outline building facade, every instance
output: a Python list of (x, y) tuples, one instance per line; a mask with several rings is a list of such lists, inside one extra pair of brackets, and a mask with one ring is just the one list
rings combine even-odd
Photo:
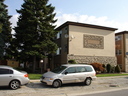
[(0, 60), (0, 65), (5, 65), (10, 66), (15, 68), (19, 67), (19, 62), (15, 60), (11, 59), (13, 60)]
[(86, 24), (75, 22), (70, 22), (68, 21), (57, 28), (56, 30), (59, 31), (57, 35), (56, 42), (57, 43), (59, 48), (58, 49), (55, 58), (54, 56), (55, 65), (57, 66), (68, 62), (68, 60), (74, 60), (78, 63), (83, 64), (88, 63), (88, 64), (96, 62), (103, 64), (110, 64), (115, 65), (117, 64), (116, 60), (115, 51), (115, 30), (118, 30), (115, 28), (113, 28), (101, 26), (96, 25)]
[(115, 35), (115, 40), (116, 50), (117, 64), (120, 65), (120, 66), (122, 70), (122, 71), (127, 72), (128, 72), (128, 45), (127, 47), (128, 43), (128, 31), (125, 31), (117, 33)]

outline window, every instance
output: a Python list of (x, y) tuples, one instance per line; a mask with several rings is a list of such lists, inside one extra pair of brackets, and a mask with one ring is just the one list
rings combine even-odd
[(86, 71), (85, 67), (77, 67), (77, 71), (78, 73), (82, 72), (86, 72)]
[(64, 34), (68, 34), (68, 27), (65, 27), (63, 31)]
[(93, 71), (91, 67), (89, 66), (87, 66), (85, 67), (87, 72), (92, 72)]
[(116, 41), (121, 40), (121, 36), (119, 35), (120, 36), (116, 36), (115, 39)]
[(0, 74), (13, 74), (13, 71), (9, 69), (0, 68)]
[(56, 52), (56, 55), (60, 55), (61, 49), (62, 48), (58, 48)]
[(122, 50), (116, 50), (116, 55), (121, 55), (122, 54)]
[(76, 68), (75, 67), (71, 67), (69, 68), (64, 72), (71, 73), (76, 73)]
[(59, 39), (61, 37), (62, 31), (61, 31), (57, 33), (57, 39)]

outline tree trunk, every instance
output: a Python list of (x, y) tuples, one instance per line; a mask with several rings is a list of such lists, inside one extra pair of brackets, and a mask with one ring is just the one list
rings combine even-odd
[(26, 62), (24, 62), (24, 68), (26, 71)]
[(33, 74), (35, 72), (36, 66), (36, 56), (34, 56), (33, 61)]

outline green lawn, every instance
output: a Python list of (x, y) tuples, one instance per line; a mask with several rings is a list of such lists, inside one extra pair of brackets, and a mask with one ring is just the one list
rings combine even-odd
[(128, 74), (124, 73), (121, 73), (117, 74), (119, 73), (116, 73), (112, 74), (98, 74), (95, 76), (100, 77), (104, 77), (117, 76), (128, 76)]
[(30, 80), (31, 79), (40, 79), (42, 75), (43, 74), (28, 74)]
[[(118, 74), (119, 73), (115, 74), (98, 74), (95, 76), (100, 77), (104, 77), (117, 76), (128, 76), (128, 74), (125, 73), (121, 74), (122, 73)], [(40, 79), (42, 75), (43, 74), (28, 74), (30, 79)]]

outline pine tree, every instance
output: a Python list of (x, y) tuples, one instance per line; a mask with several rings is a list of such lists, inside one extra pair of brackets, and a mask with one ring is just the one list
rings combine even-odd
[(53, 13), (55, 8), (50, 4), (48, 4), (48, 0), (24, 0), (24, 2), (21, 9), (16, 11), (20, 14), (20, 15), (18, 19), (17, 25), (14, 29), (16, 33), (15, 36), (15, 41), (14, 43), (16, 47), (17, 54), (19, 58), (17, 58), (25, 62), (31, 58), (33, 58), (33, 71), (35, 71), (36, 61), (37, 57), (40, 58), (44, 57), (46, 54), (50, 54), (55, 52), (57, 48), (57, 46), (53, 41), (54, 38), (56, 34), (56, 31), (54, 30), (56, 26), (52, 25), (57, 21), (53, 19), (55, 18), (53, 17), (57, 14)]
[(6, 56), (4, 55), (7, 55), (8, 46), (10, 45), (11, 37), (12, 39), (11, 30), (10, 24), (11, 26), (11, 24), (9, 20), (9, 19), (12, 17), (8, 15), (8, 10), (6, 9), (7, 7), (4, 3), (5, 0), (1, 0), (0, 3), (0, 59), (2, 59)]

